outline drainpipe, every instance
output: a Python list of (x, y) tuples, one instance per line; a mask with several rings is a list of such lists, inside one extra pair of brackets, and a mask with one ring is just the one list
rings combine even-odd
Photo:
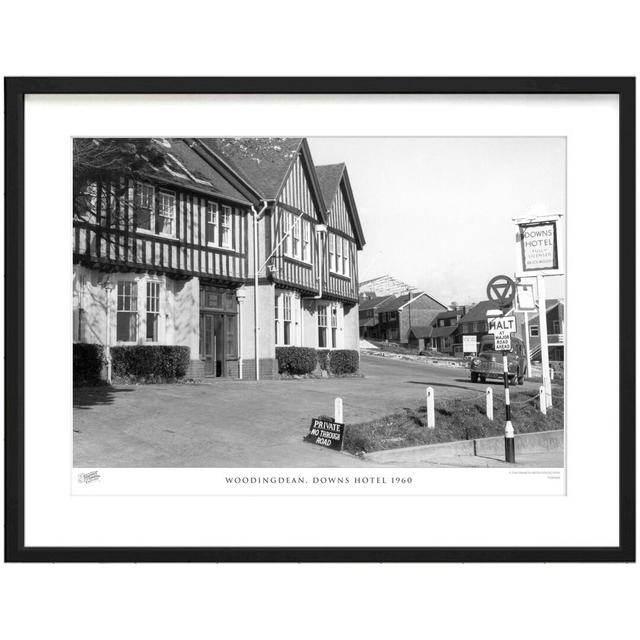
[(102, 284), (105, 290), (106, 304), (106, 350), (107, 372), (107, 380), (109, 384), (112, 384), (112, 369), (111, 346), (111, 318), (110, 314), (111, 298), (111, 292), (114, 288), (114, 285), (109, 278)]
[(259, 329), (258, 304), (258, 281), (259, 277), (258, 258), (258, 223), (267, 208), (268, 204), (267, 200), (261, 200), (262, 207), (258, 213), (252, 204), (251, 209), (253, 216), (253, 250), (254, 272), (254, 351), (256, 374), (255, 379), (259, 382), (259, 337), (258, 333)]

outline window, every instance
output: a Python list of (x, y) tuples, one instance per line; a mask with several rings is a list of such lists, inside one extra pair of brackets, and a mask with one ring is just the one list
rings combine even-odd
[(340, 273), (342, 268), (342, 240), (340, 237), (334, 236), (335, 242), (336, 251), (335, 262), (335, 268), (334, 270), (338, 273)]
[(560, 334), (561, 332), (561, 322), (558, 320), (554, 320), (553, 323), (553, 333), (556, 334)]
[(329, 235), (329, 247), (328, 251), (329, 255), (329, 269), (335, 271), (335, 237), (331, 232)]
[(300, 258), (300, 254), (301, 246), (300, 237), (301, 233), (300, 230), (301, 220), (296, 217), (296, 218), (292, 220), (291, 237), (291, 255), (296, 258)]
[(530, 325), (530, 337), (539, 337), (539, 326), (537, 325)]
[(349, 244), (347, 239), (343, 238), (342, 240), (343, 246), (342, 258), (343, 256), (342, 274), (348, 276), (349, 274)]
[(119, 281), (117, 287), (117, 341), (126, 342), (135, 342), (137, 339), (137, 283), (134, 281)]
[(307, 221), (303, 221), (303, 225), (302, 250), (302, 260), (307, 262), (311, 262), (310, 246), (311, 228), (311, 224)]
[(275, 294), (275, 340), (277, 345), (283, 345), (287, 346), (299, 344), (300, 338), (299, 331), (300, 301), (299, 297), (291, 292), (288, 291)]
[(282, 246), (283, 251), (285, 255), (290, 255), (290, 234), (287, 233), (291, 227), (292, 217), (291, 213), (287, 211), (283, 211), (282, 218), (282, 224), (281, 235), (283, 239)]
[(218, 240), (218, 205), (213, 202), (207, 202), (206, 223), (206, 243), (217, 244)]
[(137, 182), (135, 186), (135, 223), (137, 228), (152, 231), (153, 226), (154, 195), (155, 191), (153, 186), (145, 183)]
[(158, 216), (156, 222), (156, 232), (168, 235), (174, 235), (174, 222), (176, 215), (176, 199), (175, 194), (162, 191), (160, 191), (158, 195)]
[(150, 342), (158, 342), (158, 334), (160, 311), (160, 283), (156, 282), (147, 282), (146, 291), (146, 340)]
[(331, 344), (332, 348), (337, 348), (337, 342), (338, 320), (338, 307), (334, 303), (331, 307)]
[(227, 248), (232, 248), (232, 212), (231, 207), (223, 206), (220, 218), (220, 246)]
[(285, 293), (282, 298), (283, 298), (283, 341), (284, 345), (291, 345), (291, 322), (292, 318), (291, 301), (291, 295)]
[(318, 348), (327, 348), (327, 305), (318, 305), (317, 309), (318, 321)]

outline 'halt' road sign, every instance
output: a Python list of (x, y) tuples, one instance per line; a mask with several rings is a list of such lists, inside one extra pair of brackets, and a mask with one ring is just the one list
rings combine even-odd
[(504, 334), (508, 335), (516, 332), (516, 322), (514, 316), (505, 316), (489, 319), (488, 323), (489, 333), (496, 335)]
[(510, 351), (512, 347), (511, 346), (511, 339), (509, 334), (504, 335), (494, 335), (495, 349), (497, 351)]

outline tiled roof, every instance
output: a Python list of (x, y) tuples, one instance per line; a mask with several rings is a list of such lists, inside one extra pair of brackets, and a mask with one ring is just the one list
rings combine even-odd
[(411, 327), (410, 332), (412, 334), (417, 338), (426, 338), (431, 337), (432, 333), (432, 327), (426, 326), (417, 325)]
[(487, 310), (496, 310), (501, 309), (496, 301), (485, 300), (478, 303), (472, 308), (460, 319), (460, 323), (485, 320), (488, 318), (486, 314)]
[[(557, 306), (564, 304), (562, 300), (556, 299), (546, 299), (546, 309), (548, 313)], [(530, 317), (529, 322), (535, 321), (539, 318), (539, 314), (537, 312), (536, 315)]]
[(295, 160), (303, 140), (302, 138), (200, 138), (199, 140), (220, 157), (235, 171), (256, 189), (266, 199), (273, 199), (277, 197), (292, 164)]
[(164, 154), (166, 161), (165, 165), (155, 168), (151, 166), (141, 172), (146, 176), (160, 180), (165, 180), (174, 184), (201, 191), (214, 195), (229, 198), (245, 204), (250, 204), (236, 189), (188, 146), (183, 139), (154, 139), (155, 146)]
[(385, 312), (396, 311), (407, 302), (411, 299), (411, 294), (406, 294), (401, 296), (389, 298), (376, 309), (380, 312)]
[(433, 327), (431, 332), (430, 337), (434, 338), (441, 337), (446, 337), (452, 334), (457, 330), (457, 326), (448, 326), (444, 327)]
[(367, 299), (361, 300), (359, 304), (359, 310), (362, 311), (367, 310), (374, 309), (383, 302), (389, 298), (389, 296), (383, 296), (379, 297), (375, 297)]
[(322, 193), (326, 206), (330, 207), (338, 190), (345, 166), (343, 162), (339, 164), (316, 166), (316, 172)]
[(445, 311), (438, 313), (436, 317), (434, 318), (434, 322), (441, 319), (448, 319), (455, 318), (462, 314), (458, 311)]
[[(187, 145), (183, 139), (164, 139), (156, 138), (149, 141), (162, 157), (162, 162), (148, 161), (135, 169), (135, 174), (142, 180), (156, 181), (162, 184), (186, 189), (215, 197), (219, 197), (246, 205), (251, 204), (237, 189), (212, 167), (206, 163)], [(95, 138), (96, 143), (108, 142), (112, 139)], [(143, 155), (143, 160), (148, 160)]]

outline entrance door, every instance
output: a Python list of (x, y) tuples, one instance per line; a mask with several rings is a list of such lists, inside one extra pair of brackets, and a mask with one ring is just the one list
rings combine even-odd
[(200, 318), (200, 327), (201, 359), (204, 360), (205, 375), (209, 376), (222, 377), (225, 373), (224, 323), (224, 316), (220, 314), (211, 313), (213, 314), (202, 314)]

